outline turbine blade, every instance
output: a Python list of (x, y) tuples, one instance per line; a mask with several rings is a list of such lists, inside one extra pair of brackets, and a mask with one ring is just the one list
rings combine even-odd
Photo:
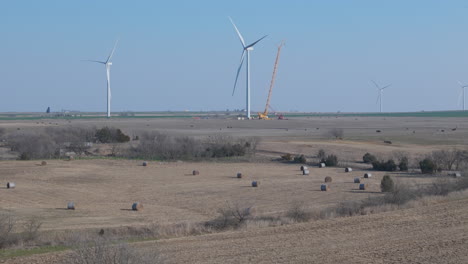
[(232, 96), (233, 96), (235, 92), (236, 86), (240, 72), (243, 65), (244, 60), (245, 56), (245, 50), (243, 50), (241, 57), (240, 64), (237, 71), (236, 76), (236, 77), (233, 89)]
[(231, 18), (232, 17), (228, 17), (235, 29), (237, 33), (243, 47), (244, 48), (246, 48), (244, 39), (243, 38), (240, 32)]
[(461, 81), (457, 81), (460, 86), (463, 87), (464, 87), (464, 85)]
[(380, 88), (378, 84), (373, 80), (370, 81), (375, 85), (375, 86), (379, 91), (380, 89)]
[(262, 40), (268, 36), (269, 35), (266, 35), (264, 36), (258, 40), (251, 44), (246, 47), (247, 48), (252, 47)]
[(93, 60), (83, 60), (81, 61), (94, 62), (102, 64), (106, 64), (106, 62), (99, 61)]
[(119, 40), (117, 39), (111, 52), (106, 62), (106, 63), (109, 62), (112, 57), (114, 53)]
[(391, 86), (393, 84), (390, 84), (386, 86), (382, 88), (381, 89), (383, 90)]

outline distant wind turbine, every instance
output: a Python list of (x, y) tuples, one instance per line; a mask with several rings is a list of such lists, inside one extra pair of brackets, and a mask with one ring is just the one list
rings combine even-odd
[(240, 64), (238, 68), (235, 81), (232, 95), (235, 95), (234, 94), (236, 87), (241, 68), (242, 68), (245, 56), (247, 58), (246, 73), (246, 104), (247, 118), (249, 119), (251, 118), (250, 113), (251, 109), (250, 108), (250, 51), (252, 51), (253, 50), (255, 45), (267, 36), (268, 35), (266, 35), (249, 45), (246, 45), (244, 40), (240, 32), (236, 26), (231, 18), (229, 17), (230, 20), (239, 38), (242, 45), (243, 49), (241, 57)]
[(458, 81), (459, 84), (461, 88), (461, 91), (460, 92), (458, 101), (460, 102), (461, 96), (463, 100), (463, 111), (465, 111), (465, 88), (468, 88), (468, 85), (464, 85), (462, 82)]
[(104, 64), (106, 68), (107, 78), (107, 117), (110, 118), (111, 114), (110, 105), (111, 107), (111, 96), (110, 77), (110, 69), (112, 65), (111, 59), (115, 51), (118, 41), (118, 39), (115, 43), (113, 48), (111, 52), (106, 61), (86, 60), (87, 61), (94, 62), (102, 64)]
[(380, 87), (374, 80), (371, 80), (376, 87), (378, 91), (378, 95), (376, 103), (380, 101), (380, 112), (382, 112), (383, 98), (383, 90), (391, 86), (391, 84), (388, 85), (384, 87)]

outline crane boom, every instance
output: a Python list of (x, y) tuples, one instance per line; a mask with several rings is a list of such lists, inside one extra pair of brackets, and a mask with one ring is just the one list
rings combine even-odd
[(273, 73), (271, 81), (268, 95), (266, 104), (265, 109), (263, 113), (258, 113), (259, 117), (259, 119), (269, 119), (268, 117), (268, 113), (270, 105), (270, 103), (272, 92), (273, 87), (275, 82), (277, 71), (281, 50), (281, 49), (284, 45), (284, 40), (278, 47), (278, 49), (276, 58), (274, 66)]

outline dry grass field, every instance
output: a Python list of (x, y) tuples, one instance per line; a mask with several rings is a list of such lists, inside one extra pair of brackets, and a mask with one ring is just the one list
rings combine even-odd
[[(406, 154), (414, 164), (426, 154), (439, 149), (466, 149), (468, 128), (464, 118), (449, 118), (315, 117), (298, 119), (262, 121), (170, 119), (55, 120), (50, 121), (1, 121), (0, 126), (8, 131), (23, 130), (39, 130), (46, 127), (92, 127), (113, 126), (132, 136), (147, 131), (160, 131), (172, 134), (200, 137), (218, 134), (224, 134), (239, 137), (258, 137), (260, 141), (255, 158), (250, 161), (187, 162), (183, 161), (166, 162), (152, 161), (145, 168), (140, 160), (105, 159), (49, 160), (46, 166), (40, 166), (40, 160), (28, 161), (11, 160), (14, 155), (5, 148), (0, 147), (0, 178), (0, 212), (13, 213), (21, 222), (35, 216), (41, 220), (43, 231), (72, 231), (185, 223), (198, 223), (214, 219), (219, 216), (219, 209), (231, 204), (253, 207), (256, 216), (281, 216), (296, 204), (301, 203), (311, 210), (329, 208), (346, 201), (358, 201), (371, 197), (381, 196), (380, 182), (385, 172), (372, 172), (373, 178), (363, 179), (364, 174), (372, 167), (361, 162), (363, 154), (370, 152), (382, 158), (388, 158)], [(246, 230), (176, 238), (138, 244), (143, 251), (158, 248), (170, 263), (418, 263), (466, 263), (468, 259), (462, 248), (468, 245), (466, 233), (468, 229), (466, 202), (465, 198), (440, 204), (363, 216), (325, 220), (274, 227), (250, 227)], [(339, 156), (340, 167), (310, 168), (310, 175), (304, 176), (299, 169), (300, 165), (276, 161), (283, 153), (304, 154), (313, 162), (319, 149)], [(407, 185), (431, 183), (436, 177), (423, 176), (418, 171), (389, 173), (399, 182)], [(49, 259), (44, 256), (34, 256), (23, 259), (0, 260), (15, 263), (59, 263), (60, 252)], [(326, 175), (333, 178), (329, 192), (319, 191)], [(334, 139), (328, 131), (333, 128), (343, 129), (343, 139)], [(363, 192), (352, 180), (358, 177), (370, 187)], [(131, 211), (132, 202), (141, 202), (144, 206), (143, 211)], [(69, 201), (75, 202), (77, 210), (65, 210)], [(6, 182), (16, 182), (16, 189), (6, 189)], [(355, 170), (346, 174), (342, 166), (351, 166)], [(261, 181), (258, 188), (250, 187), (253, 180)], [(235, 178), (238, 171), (245, 176), (241, 179)], [(192, 175), (192, 170), (199, 170), (201, 175)], [(382, 141), (393, 141), (389, 145)]]

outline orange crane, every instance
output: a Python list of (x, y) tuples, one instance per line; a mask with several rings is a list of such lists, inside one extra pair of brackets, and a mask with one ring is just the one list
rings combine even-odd
[(284, 45), (284, 41), (283, 40), (279, 46), (278, 45), (278, 50), (274, 66), (273, 73), (270, 85), (269, 92), (264, 112), (263, 113), (259, 112), (258, 114), (258, 118), (264, 120), (270, 120), (269, 116), (268, 118), (268, 113), (270, 105), (270, 103), (272, 92), (273, 87), (275, 82), (277, 71), (278, 64), (280, 55), (281, 49)]

